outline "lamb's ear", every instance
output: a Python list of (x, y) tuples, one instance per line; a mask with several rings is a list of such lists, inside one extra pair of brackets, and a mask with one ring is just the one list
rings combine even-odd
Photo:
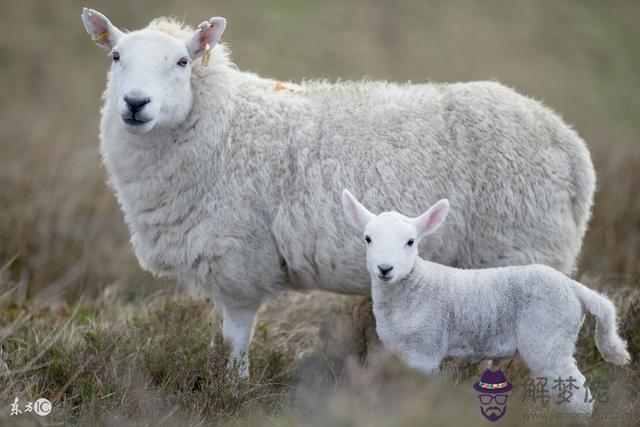
[(413, 220), (418, 232), (418, 237), (421, 238), (434, 232), (442, 225), (448, 213), (449, 207), (449, 203), (447, 199), (442, 199), (437, 202), (423, 214)]
[(187, 49), (192, 59), (196, 59), (204, 54), (208, 45), (210, 50), (217, 44), (226, 26), (226, 22), (225, 18), (219, 17), (214, 17), (209, 20), (202, 22), (192, 36), (186, 43)]
[(349, 191), (345, 189), (342, 194), (342, 203), (344, 214), (354, 227), (363, 233), (368, 222), (376, 216), (368, 210), (360, 203), (356, 199)]
[(106, 50), (111, 50), (122, 36), (124, 34), (117, 28), (102, 14), (92, 9), (83, 8), (82, 19), (87, 32), (88, 32), (94, 42), (100, 47)]

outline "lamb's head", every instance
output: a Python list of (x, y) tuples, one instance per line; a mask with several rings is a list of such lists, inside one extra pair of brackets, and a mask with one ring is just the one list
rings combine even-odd
[(98, 46), (108, 51), (112, 60), (111, 69), (111, 79), (105, 102), (112, 103), (120, 118), (120, 123), (128, 132), (136, 134), (144, 134), (155, 128), (174, 128), (184, 121), (191, 110), (193, 101), (191, 82), (192, 64), (196, 59), (209, 54), (220, 38), (226, 24), (225, 18), (215, 17), (202, 23), (195, 32), (184, 28), (173, 35), (158, 26), (158, 21), (154, 21), (149, 27), (141, 30), (125, 33), (116, 28), (106, 17), (98, 12), (84, 8), (82, 18), (86, 29)]
[(376, 215), (367, 210), (348, 190), (344, 190), (342, 196), (342, 202), (344, 213), (353, 226), (363, 234), (367, 247), (367, 268), (373, 280), (392, 284), (402, 279), (411, 272), (418, 253), (418, 245), (422, 238), (434, 232), (444, 221), (449, 209), (449, 202), (445, 198), (436, 203), (423, 214), (412, 219), (396, 212), (386, 212)]

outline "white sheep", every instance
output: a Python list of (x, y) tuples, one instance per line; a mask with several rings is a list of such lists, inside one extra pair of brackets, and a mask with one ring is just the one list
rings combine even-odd
[[(366, 261), (371, 280), (372, 298), (377, 330), (381, 341), (409, 365), (427, 373), (437, 373), (441, 362), (446, 356), (497, 359), (511, 357), (518, 351), (536, 377), (546, 377), (550, 385), (554, 379), (574, 377), (581, 386), (586, 380), (577, 368), (573, 355), (585, 309), (597, 317), (595, 341), (605, 360), (620, 366), (631, 361), (625, 342), (617, 333), (615, 306), (609, 299), (548, 266), (530, 265), (480, 269), (458, 269), (427, 261), (418, 256), (418, 243), (440, 227), (448, 213), (449, 203), (446, 199), (438, 201), (425, 213), (413, 219), (396, 212), (385, 212), (376, 216), (355, 199), (349, 191), (343, 190), (342, 201), (344, 213), (353, 226), (364, 235), (367, 247)], [(571, 409), (577, 412), (590, 412), (592, 404), (573, 398), (569, 403)]]
[[(395, 204), (410, 213), (432, 201), (432, 197), (448, 194), (461, 209), (450, 217), (449, 231), (433, 241), (429, 250), (434, 260), (465, 268), (541, 262), (571, 272), (590, 216), (595, 179), (589, 153), (581, 138), (554, 113), (541, 104), (495, 82), (447, 84), (402, 85), (373, 81), (330, 83), (308, 81), (298, 85), (273, 81), (239, 70), (230, 62), (227, 48), (217, 43), (227, 23), (223, 18), (212, 18), (194, 30), (166, 19), (155, 20), (145, 29), (122, 33), (102, 14), (85, 8), (82, 21), (97, 45), (109, 52), (112, 62), (103, 99), (100, 147), (109, 178), (125, 216), (135, 253), (142, 267), (156, 275), (171, 277), (210, 293), (223, 320), (223, 335), (231, 344), (233, 357), (245, 359), (256, 311), (265, 297), (287, 288), (366, 294), (370, 291), (366, 270), (356, 263), (361, 253), (356, 234), (340, 220), (334, 208), (340, 201), (333, 189), (347, 186), (365, 194), (365, 200), (378, 210)], [(208, 67), (200, 59), (210, 56)]]

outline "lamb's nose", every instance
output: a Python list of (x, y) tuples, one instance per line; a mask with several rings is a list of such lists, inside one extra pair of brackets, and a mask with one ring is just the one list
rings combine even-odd
[(142, 98), (125, 96), (124, 99), (129, 109), (132, 113), (135, 113), (141, 110), (144, 106), (150, 102), (150, 98), (148, 97)]
[(382, 275), (382, 276), (386, 276), (392, 269), (393, 271), (393, 266), (391, 266), (387, 264), (382, 264), (378, 265), (378, 269), (379, 269)]

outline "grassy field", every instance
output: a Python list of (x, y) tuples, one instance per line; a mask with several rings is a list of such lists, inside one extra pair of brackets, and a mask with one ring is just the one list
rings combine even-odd
[[(565, 0), (513, 1), (337, 1), (197, 1), (93, 2), (27, 0), (2, 4), (0, 17), (0, 206), (0, 424), (45, 422), (172, 425), (181, 420), (187, 424), (360, 425), (462, 425), (482, 422), (472, 384), (482, 371), (477, 364), (449, 364), (445, 378), (429, 379), (407, 370), (375, 343), (366, 300), (318, 293), (284, 295), (262, 309), (252, 350), (253, 369), (250, 381), (241, 381), (228, 373), (218, 325), (204, 296), (187, 296), (173, 283), (159, 282), (140, 270), (132, 253), (122, 216), (108, 187), (98, 153), (98, 109), (109, 60), (89, 41), (79, 19), (82, 5), (100, 9), (122, 28), (136, 29), (158, 15), (173, 15), (195, 24), (212, 15), (226, 16), (229, 24), (224, 36), (239, 67), (282, 80), (309, 78), (378, 79), (420, 82), (495, 79), (547, 103), (577, 129), (590, 146), (598, 178), (597, 198), (576, 277), (610, 294), (621, 304), (621, 324), (635, 360), (640, 357), (640, 34), (640, 2), (632, 1)], [(589, 319), (579, 341), (577, 359), (588, 377), (609, 383), (610, 402), (596, 406), (597, 425), (630, 425), (640, 422), (640, 364), (618, 369), (603, 363), (592, 342), (593, 322)], [(46, 418), (31, 416), (9, 417), (9, 407), (16, 396), (21, 402), (45, 396), (54, 403), (54, 412)], [(503, 425), (522, 425), (522, 411), (531, 411), (516, 392)], [(505, 366), (509, 380), (523, 385), (527, 373), (517, 359)]]

